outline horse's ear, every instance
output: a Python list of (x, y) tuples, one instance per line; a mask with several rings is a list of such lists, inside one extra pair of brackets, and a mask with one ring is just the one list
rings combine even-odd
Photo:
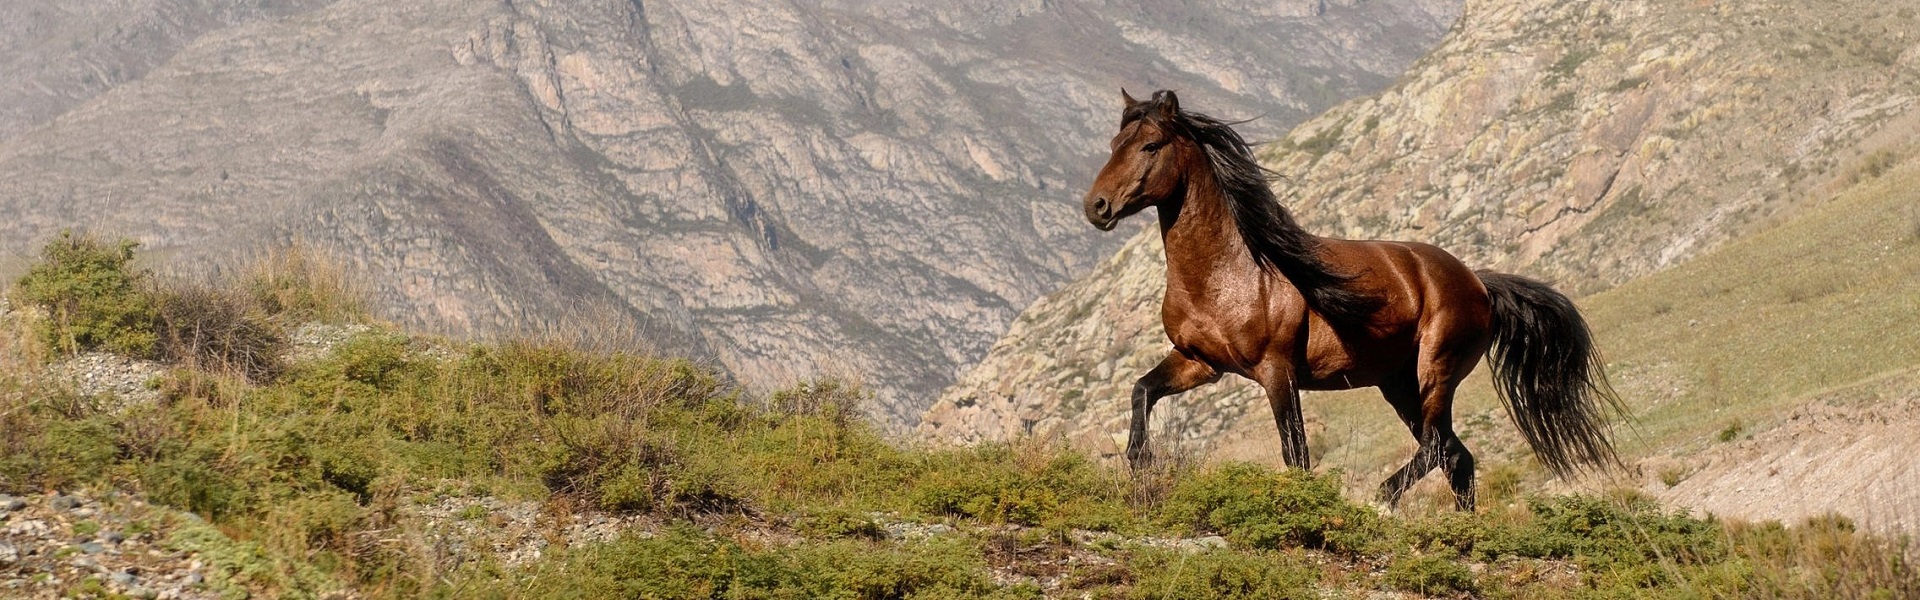
[(1170, 118), (1179, 116), (1180, 111), (1177, 96), (1173, 90), (1163, 90), (1155, 93), (1154, 98), (1162, 115)]
[(1131, 108), (1139, 103), (1139, 101), (1133, 98), (1123, 87), (1120, 90), (1123, 102), (1123, 108)]

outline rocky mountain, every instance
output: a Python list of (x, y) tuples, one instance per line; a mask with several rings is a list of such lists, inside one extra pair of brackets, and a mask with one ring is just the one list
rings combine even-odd
[(1123, 242), (1080, 226), (1076, 197), (1107, 136), (1118, 86), (1181, 88), (1227, 116), (1266, 116), (1252, 126), (1271, 135), (1341, 99), (1382, 88), (1441, 36), (1459, 9), (1451, 0), (1219, 2), (1005, 0), (956, 4), (843, 1), (792, 5), (745, 2), (479, 0), (224, 2), (214, 0), (35, 2), (27, 18), (0, 25), (10, 75), (0, 87), (0, 252), (22, 257), (56, 229), (77, 226), (137, 237), (168, 265), (216, 265), (251, 247), (297, 239), (344, 257), (396, 316), (447, 332), (487, 334), (558, 322), (610, 331), (637, 327), (664, 350), (708, 356), (748, 383), (770, 384), (829, 371), (854, 376), (879, 390), (885, 414), (908, 423), (1032, 300), (1087, 270)]
[[(1857, 0), (1814, 4), (1773, 1), (1730, 3), (1530, 0), (1468, 3), (1458, 26), (1393, 87), (1377, 96), (1347, 102), (1297, 127), (1263, 159), (1290, 179), (1276, 183), (1283, 202), (1320, 234), (1338, 237), (1411, 239), (1442, 245), (1472, 265), (1546, 277), (1571, 292), (1588, 293), (1673, 266), (1735, 238), (1769, 227), (1891, 163), (1892, 149), (1912, 137), (1920, 86), (1920, 7)], [(919, 432), (932, 438), (965, 441), (1053, 433), (1111, 456), (1124, 442), (1128, 388), (1170, 349), (1159, 322), (1164, 266), (1158, 231), (1141, 219), (1141, 228), (1120, 251), (1087, 276), (1027, 308), (1000, 342), (924, 416)], [(1155, 416), (1163, 440), (1221, 444), (1272, 433), (1264, 402), (1252, 385), (1236, 379), (1170, 399)], [(1204, 96), (1182, 95), (1186, 108), (1214, 110)], [(1309, 414), (1310, 429), (1325, 426), (1324, 414)], [(1308, 412), (1330, 410), (1309, 398)]]
[(296, 14), (325, 4), (325, 0), (128, 0), (77, 2), (58, 0), (15, 0), (8, 2), (7, 17), (0, 20), (0, 73), (5, 73), (7, 81), (0, 84), (0, 141), (44, 123), (66, 110), (117, 85), (142, 78), (150, 70), (168, 60), (185, 45), (209, 31)]

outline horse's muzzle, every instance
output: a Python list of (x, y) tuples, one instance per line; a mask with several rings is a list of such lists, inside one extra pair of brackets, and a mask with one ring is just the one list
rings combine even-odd
[(1102, 231), (1110, 231), (1118, 224), (1113, 204), (1105, 197), (1096, 197), (1086, 205), (1086, 216), (1089, 222)]

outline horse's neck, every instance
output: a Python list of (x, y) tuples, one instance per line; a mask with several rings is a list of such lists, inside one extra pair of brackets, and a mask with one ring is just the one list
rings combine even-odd
[(1177, 205), (1158, 210), (1167, 262), (1169, 293), (1183, 293), (1206, 299), (1223, 287), (1242, 286), (1259, 277), (1260, 271), (1240, 234), (1229, 201), (1210, 178), (1202, 176), (1188, 183), (1187, 192)]

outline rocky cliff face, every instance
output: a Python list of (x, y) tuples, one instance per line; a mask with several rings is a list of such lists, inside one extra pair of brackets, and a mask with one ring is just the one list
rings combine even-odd
[[(1697, 3), (1633, 1), (1567, 2), (1470, 2), (1453, 33), (1393, 88), (1375, 97), (1348, 102), (1299, 126), (1264, 159), (1291, 180), (1276, 184), (1283, 200), (1314, 230), (1334, 237), (1411, 239), (1440, 244), (1474, 265), (1547, 277), (1571, 292), (1593, 291), (1676, 263), (1831, 194), (1874, 164), (1880, 148), (1913, 135), (1910, 125), (1888, 126), (1914, 111), (1920, 80), (1920, 26), (1913, 8), (1863, 1), (1811, 4), (1787, 2)], [(1157, 230), (1148, 226), (1090, 275), (1028, 307), (1004, 338), (925, 415), (919, 432), (933, 438), (967, 441), (1050, 432), (1112, 455), (1124, 441), (1127, 393), (1133, 381), (1171, 349), (1158, 322), (1165, 268)], [(1228, 442), (1272, 426), (1256, 388), (1236, 379), (1164, 402), (1154, 425), (1175, 439)]]
[[(1203, 7), (1163, 1), (913, 3), (842, 1), (796, 5), (735, 2), (352, 0), (271, 3), (135, 2), (143, 29), (118, 25), (126, 1), (34, 4), (38, 19), (0, 25), (0, 46), (15, 63), (48, 65), (0, 91), (0, 252), (22, 255), (60, 227), (80, 226), (137, 237), (173, 264), (206, 264), (267, 241), (301, 239), (339, 254), (365, 273), (392, 314), (455, 332), (496, 333), (585, 313), (612, 326), (636, 323), (666, 350), (709, 356), (749, 383), (770, 384), (829, 371), (852, 375), (879, 389), (885, 414), (910, 423), (964, 364), (978, 358), (1020, 307), (1089, 268), (1123, 242), (1080, 226), (1076, 196), (1108, 135), (1118, 86), (1180, 88), (1223, 115), (1255, 116), (1270, 135), (1342, 98), (1383, 87), (1446, 29), (1458, 8), (1448, 0), (1229, 2)], [(93, 81), (84, 77), (137, 38), (163, 37), (140, 62)]]

